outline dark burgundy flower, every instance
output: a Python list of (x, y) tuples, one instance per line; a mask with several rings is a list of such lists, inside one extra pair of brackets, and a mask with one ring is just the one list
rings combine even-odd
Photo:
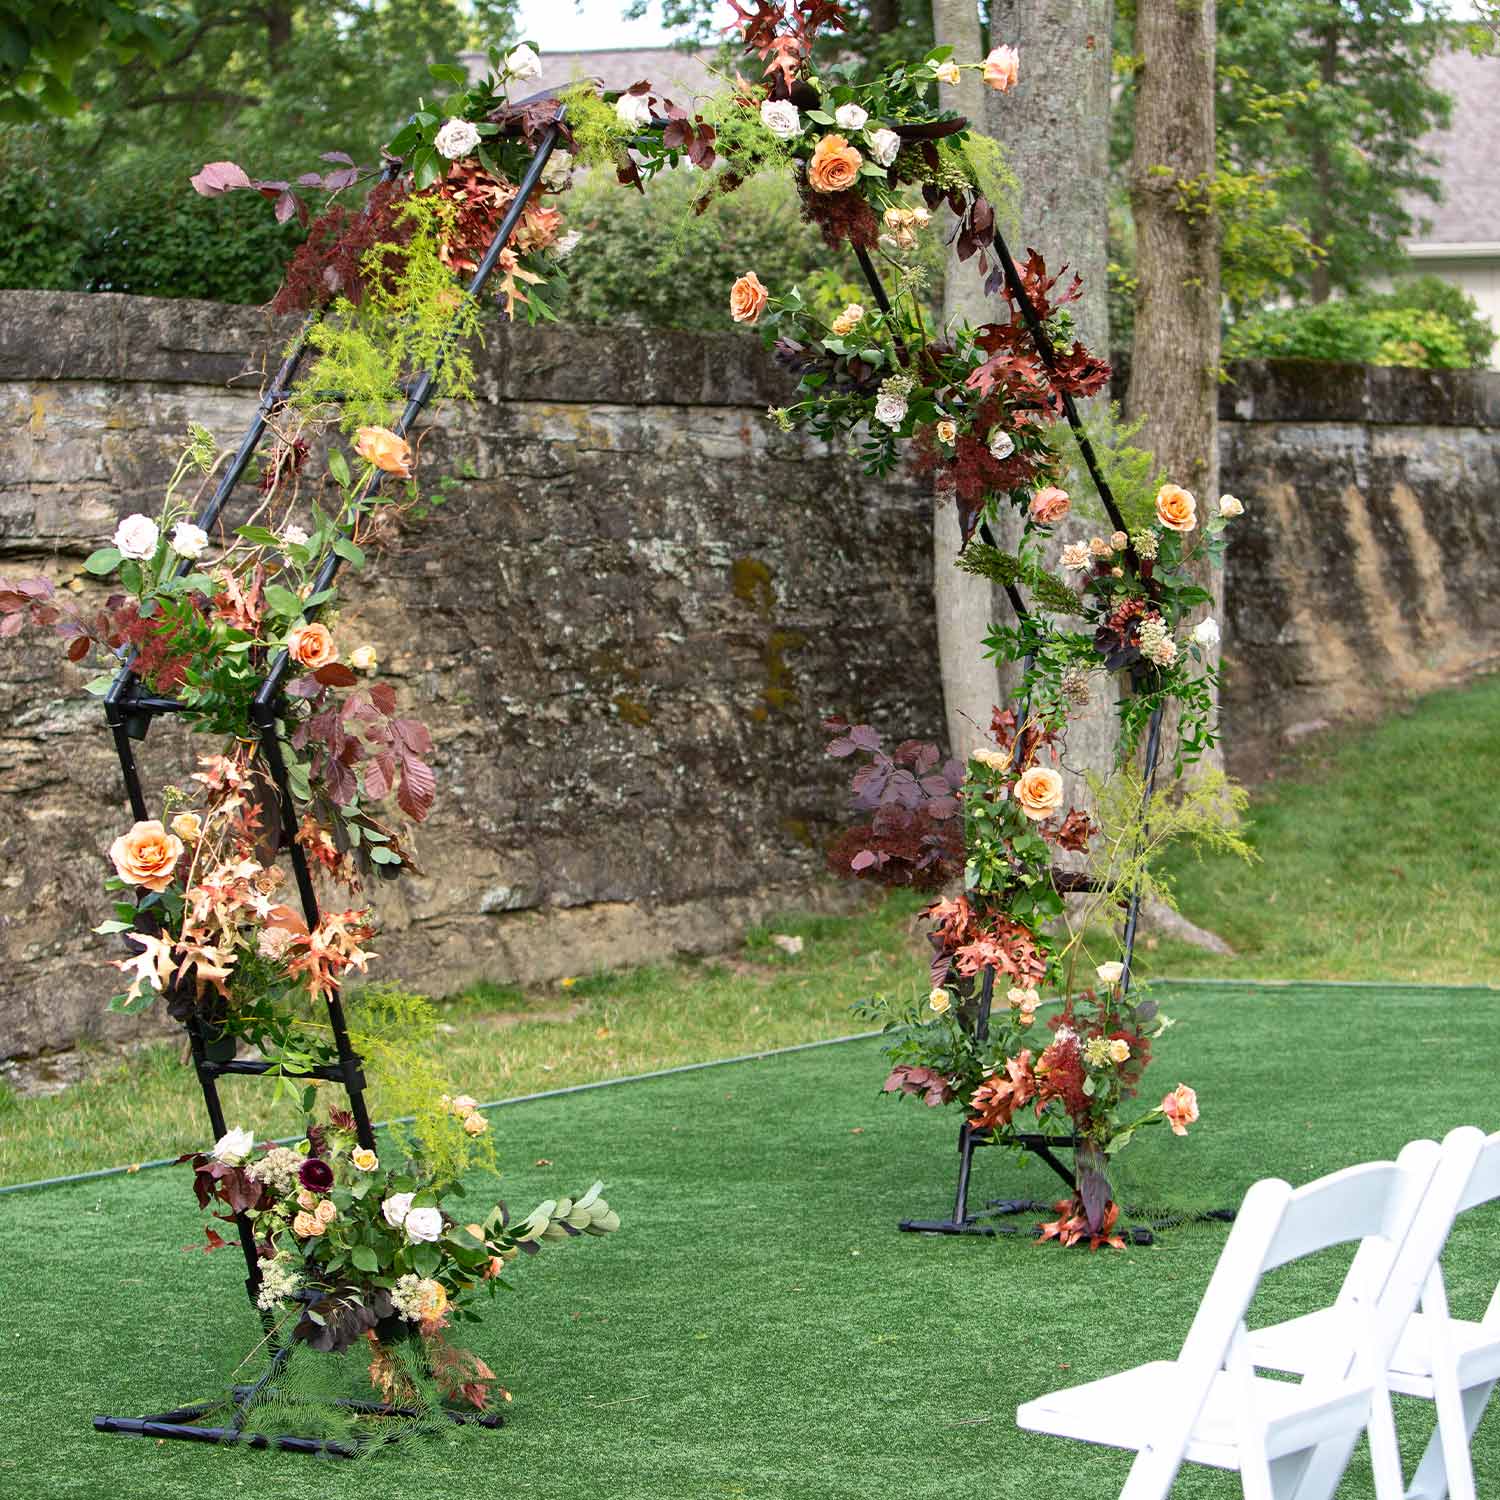
[(334, 1181), (334, 1173), (329, 1163), (317, 1157), (310, 1157), (303, 1162), (298, 1172), (298, 1178), (303, 1187), (314, 1193), (326, 1193), (332, 1188)]

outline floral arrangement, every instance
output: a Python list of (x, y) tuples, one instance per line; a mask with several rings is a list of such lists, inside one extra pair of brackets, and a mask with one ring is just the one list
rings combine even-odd
[[(583, 1234), (606, 1236), (621, 1224), (597, 1183), (580, 1195), (540, 1203), (524, 1220), (512, 1221), (501, 1202), (480, 1216), (444, 1208), (444, 1192), (459, 1192), (452, 1179), (435, 1179), (423, 1153), (403, 1150), (391, 1164), (357, 1143), (352, 1116), (335, 1109), (295, 1147), (256, 1143), (248, 1130), (228, 1131), (209, 1152), (189, 1154), (198, 1203), (222, 1220), (249, 1219), (257, 1242), (259, 1278), (257, 1304), (273, 1329), (320, 1352), (340, 1352), (364, 1340), (370, 1347), (370, 1379), (385, 1401), (400, 1407), (411, 1399), (396, 1346), (415, 1342), (443, 1397), (483, 1410), (495, 1399), (511, 1399), (483, 1358), (451, 1341), (452, 1326), (479, 1319), (472, 1306), (477, 1296), (511, 1288), (505, 1270), (518, 1257)], [(440, 1111), (471, 1138), (483, 1135), (488, 1123), (472, 1098), (441, 1096)], [(215, 1249), (226, 1242), (209, 1226), (208, 1246)]]
[[(1145, 726), (1168, 702), (1176, 707), (1178, 769), (1215, 743), (1216, 622), (1188, 618), (1211, 599), (1190, 571), (1203, 560), (1221, 561), (1226, 527), (1244, 506), (1225, 495), (1209, 517), (1114, 425), (1079, 423), (1076, 402), (1102, 392), (1111, 371), (1075, 337), (1068, 309), (1083, 290), (1031, 253), (1016, 267), (994, 234), (995, 212), (980, 186), (985, 146), (940, 99), (961, 71), (946, 48), (870, 82), (812, 65), (816, 28), (843, 24), (834, 5), (761, 1), (753, 14), (738, 7), (747, 48), (766, 60), (766, 83), (742, 86), (738, 99), (782, 145), (807, 209), (833, 246), (847, 240), (862, 259), (877, 305), (850, 304), (830, 319), (809, 308), (798, 288), (771, 289), (750, 269), (729, 290), (730, 319), (759, 330), (778, 362), (797, 378), (796, 400), (768, 413), (778, 426), (849, 446), (876, 475), (905, 460), (957, 504), (963, 545), (956, 565), (1005, 585), (1019, 617), (986, 637), (989, 655), (1021, 663), (1024, 716), (996, 710), (988, 743), (964, 766), (913, 740), (886, 752), (874, 727), (830, 720), (830, 756), (860, 758), (851, 801), (861, 820), (832, 844), (830, 866), (853, 877), (944, 892), (926, 911), (934, 950), (930, 994), (903, 1007), (866, 1006), (894, 1036), (886, 1092), (962, 1104), (972, 1129), (1019, 1143), (1034, 1133), (1072, 1145), (1077, 1191), (1042, 1237), (1121, 1246), (1108, 1162), (1143, 1126), (1165, 1122), (1179, 1135), (1199, 1117), (1196, 1094), (1182, 1083), (1144, 1114), (1129, 1115), (1156, 1042), (1171, 1021), (1130, 985), (1123, 958), (1109, 956), (1080, 984), (1085, 948), (1129, 890), (1152, 882), (1149, 857), (1169, 838), (1184, 835), (1242, 849), (1232, 827), (1240, 801), (1221, 776), (1205, 776), (1182, 798), (1153, 798), (1128, 769)], [(1117, 815), (1101, 822), (1065, 802), (1061, 757), (1069, 717), (1089, 702), (1094, 678), (1124, 673), (1120, 773), (1134, 806), (1093, 788)], [(942, 203), (955, 218), (955, 247), (1004, 298), (1003, 315), (981, 326), (928, 327), (920, 295), (926, 276), (915, 251)], [(1007, 93), (1020, 76), (1018, 51), (1001, 45), (979, 67), (991, 87)], [(1066, 534), (1084, 516), (1082, 468), (1100, 485), (1105, 521)], [(998, 548), (990, 530), (1004, 507), (1020, 517), (1015, 551)], [(1035, 1035), (1044, 990), (1061, 997), (1042, 1037)], [(1065, 896), (1090, 898), (1070, 931)]]

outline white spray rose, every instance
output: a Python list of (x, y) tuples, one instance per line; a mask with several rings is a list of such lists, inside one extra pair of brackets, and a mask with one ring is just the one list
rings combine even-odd
[(997, 461), (1003, 461), (1014, 453), (1015, 447), (1014, 439), (1008, 432), (997, 428), (991, 435), (989, 446), (989, 454)]
[(583, 237), (579, 230), (571, 230), (559, 238), (553, 248), (554, 255), (559, 259), (564, 258), (571, 254)]
[(300, 526), (293, 524), (287, 526), (281, 534), (281, 540), (284, 546), (305, 546), (309, 540), (309, 534)]
[(1113, 985), (1119, 982), (1124, 972), (1124, 964), (1118, 961), (1110, 961), (1097, 966), (1096, 973), (1099, 979), (1107, 985)]
[(765, 128), (780, 139), (790, 139), (800, 134), (803, 128), (797, 107), (789, 101), (777, 101), (765, 100), (760, 107), (760, 119)]
[(241, 1128), (236, 1128), (229, 1131), (217, 1141), (212, 1154), (214, 1159), (226, 1165), (234, 1167), (242, 1164), (253, 1148), (254, 1138), (251, 1131)]
[(1214, 618), (1208, 617), (1198, 623), (1193, 632), (1193, 637), (1195, 641), (1204, 646), (1215, 646), (1220, 642), (1221, 636), (1220, 627)]
[(432, 1242), (437, 1240), (442, 1232), (443, 1222), (440, 1210), (435, 1207), (410, 1208), (404, 1218), (403, 1225), (408, 1239), (417, 1242)]
[(888, 167), (894, 162), (901, 148), (901, 138), (892, 130), (881, 128), (868, 134), (869, 154), (879, 166)]
[(855, 103), (848, 103), (839, 107), (835, 112), (835, 122), (846, 131), (859, 131), (864, 127), (868, 119), (868, 112)]
[(119, 523), (113, 538), (113, 544), (125, 558), (141, 561), (152, 559), (158, 545), (159, 529), (156, 522), (143, 514), (137, 513), (126, 517)]
[(651, 107), (645, 94), (626, 94), (620, 95), (615, 107), (618, 118), (628, 126), (641, 127), (649, 124), (652, 117)]
[(393, 1227), (401, 1227), (410, 1214), (414, 1193), (400, 1193), (387, 1198), (382, 1202), (382, 1212), (387, 1223)]
[(907, 402), (904, 397), (889, 393), (880, 395), (877, 401), (874, 414), (876, 420), (889, 427), (898, 428), (904, 420), (907, 412)]
[(180, 521), (174, 528), (170, 543), (172, 550), (184, 558), (196, 559), (202, 556), (208, 545), (209, 539), (206, 531), (194, 524)]
[(540, 76), (542, 69), (538, 54), (528, 45), (523, 44), (510, 52), (506, 59), (506, 69), (512, 77), (522, 80), (531, 80)]
[(433, 145), (437, 152), (448, 160), (458, 160), (472, 153), (480, 143), (480, 134), (472, 123), (455, 117), (448, 120), (439, 130), (434, 138)]

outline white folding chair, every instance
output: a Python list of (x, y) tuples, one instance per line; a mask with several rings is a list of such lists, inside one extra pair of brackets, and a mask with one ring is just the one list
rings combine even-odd
[[(1382, 1373), (1442, 1248), (1481, 1136), (1471, 1129), (1467, 1138), (1456, 1131), (1442, 1147), (1431, 1141), (1413, 1142), (1396, 1161), (1351, 1167), (1295, 1190), (1280, 1180), (1264, 1180), (1249, 1190), (1177, 1360), (1160, 1361), (1036, 1399), (1018, 1408), (1017, 1421), (1025, 1429), (1138, 1451), (1120, 1500), (1163, 1500), (1184, 1461), (1239, 1471), (1245, 1500), (1330, 1500), (1366, 1426), (1383, 1455), (1395, 1449), (1395, 1434)], [(1244, 1316), (1265, 1273), (1329, 1247), (1374, 1238), (1391, 1246), (1391, 1270), (1374, 1292), (1361, 1288), (1351, 1304), (1360, 1310), (1331, 1329), (1327, 1357), (1299, 1383), (1257, 1377), (1247, 1353)], [(1399, 1462), (1394, 1491), (1376, 1475), (1379, 1500), (1399, 1500)]]
[[(1422, 1290), (1420, 1311), (1413, 1313), (1389, 1360), (1386, 1381), (1389, 1390), (1435, 1402), (1437, 1422), (1409, 1488), (1404, 1489), (1407, 1500), (1477, 1500), (1470, 1450), (1473, 1436), (1500, 1377), (1500, 1284), (1478, 1322), (1450, 1318), (1441, 1266), (1435, 1263)], [(1361, 1288), (1388, 1276), (1392, 1267), (1391, 1248), (1381, 1240), (1362, 1244), (1335, 1305), (1249, 1333), (1248, 1356), (1257, 1367), (1304, 1374), (1315, 1365), (1330, 1338), (1339, 1338), (1338, 1324), (1351, 1313), (1350, 1304)], [(1500, 1199), (1500, 1135), (1498, 1131), (1481, 1145), (1458, 1203), (1459, 1214)]]

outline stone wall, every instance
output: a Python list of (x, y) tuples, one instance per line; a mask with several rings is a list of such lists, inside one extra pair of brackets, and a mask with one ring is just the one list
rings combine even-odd
[[(830, 709), (872, 718), (897, 733), (940, 734), (926, 500), (909, 481), (869, 481), (851, 462), (773, 428), (762, 415), (787, 389), (750, 337), (499, 328), (483, 353), (481, 401), (436, 417), (422, 444), (428, 472), (474, 471), (442, 511), (401, 535), (347, 591), (339, 640), (375, 644), (384, 671), (437, 734), (440, 800), (421, 842), (427, 877), (382, 892), (381, 971), (442, 992), (477, 977), (537, 979), (664, 954), (726, 947), (747, 922), (788, 904), (832, 899), (817, 848), (840, 816), (840, 768), (821, 762), (819, 718)], [(1241, 366), (1224, 395), (1224, 483), (1248, 502), (1229, 573), (1226, 720), (1237, 754), (1293, 723), (1370, 710), (1494, 654), (1500, 631), (1494, 513), (1500, 478), (1500, 377), (1333, 369), (1289, 373)], [(254, 310), (100, 295), (0, 292), (0, 574), (71, 576), (121, 513), (152, 507), (189, 419), (233, 441), (252, 416), (265, 352), (287, 335)], [(117, 769), (97, 710), (50, 641), (0, 645), (0, 1055), (58, 1046), (100, 1030), (108, 949), (86, 932), (100, 910), (101, 850), (124, 817)], [(188, 768), (188, 737), (162, 723), (141, 752), (154, 780)]]

